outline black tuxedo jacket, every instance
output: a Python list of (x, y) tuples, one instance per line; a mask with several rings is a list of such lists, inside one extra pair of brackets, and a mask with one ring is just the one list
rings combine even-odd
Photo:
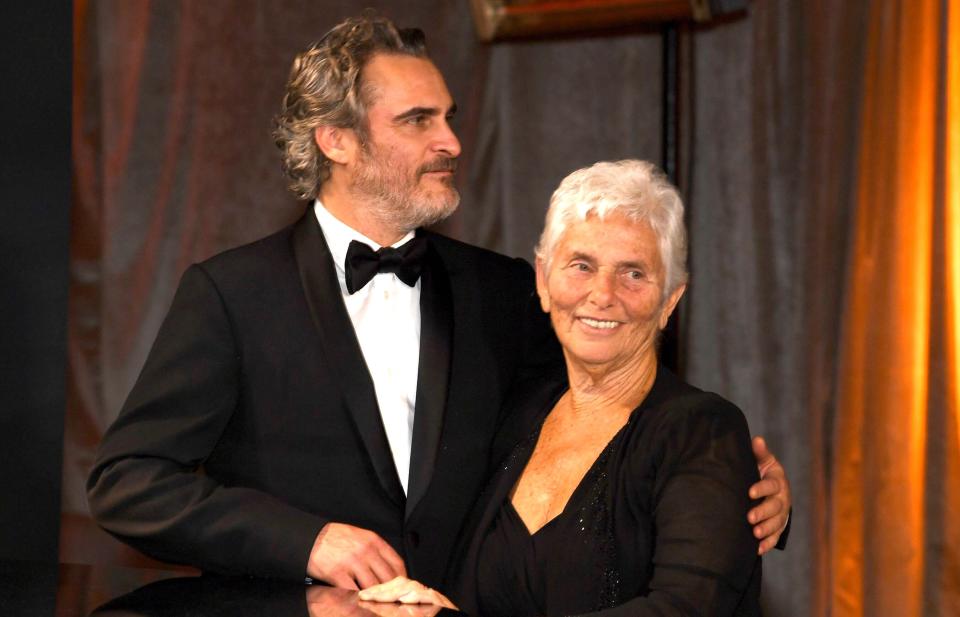
[(105, 435), (87, 485), (91, 511), (101, 527), (144, 552), (163, 560), (192, 564), (207, 570), (302, 580), (315, 536), (331, 520), (371, 529), (386, 539), (405, 559), (409, 574), (434, 587), (440, 584), (460, 527), (488, 473), (491, 443), (507, 393), (524, 381), (555, 373), (561, 366), (558, 344), (537, 304), (530, 265), (425, 231), (430, 249), (421, 280), (421, 345), (408, 497), (404, 497), (381, 420), (372, 383), (341, 296), (332, 260), (316, 220), (310, 210), (297, 224), (262, 240), (221, 254), (187, 270), (142, 372), (120, 414)]

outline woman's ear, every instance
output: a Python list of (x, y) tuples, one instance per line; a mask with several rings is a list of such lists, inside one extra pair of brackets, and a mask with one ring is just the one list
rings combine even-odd
[(666, 326), (670, 316), (684, 293), (686, 285), (685, 284), (677, 287), (666, 300), (662, 306), (659, 318), (659, 329), (663, 330)]
[(547, 280), (548, 274), (546, 270), (546, 265), (542, 259), (538, 257), (535, 262), (536, 278), (536, 286), (542, 310), (546, 313), (549, 313), (551, 308), (550, 297), (547, 288)]

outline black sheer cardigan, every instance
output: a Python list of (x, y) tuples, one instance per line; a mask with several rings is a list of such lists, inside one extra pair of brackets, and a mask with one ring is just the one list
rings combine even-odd
[[(567, 387), (563, 382), (539, 383), (510, 408), (494, 447), (494, 456), (504, 456), (479, 500), (463, 535), (456, 564), (448, 579), (451, 599), (467, 614), (488, 617), (498, 614), (548, 616), (593, 613), (605, 617), (660, 615), (760, 616), (759, 597), (762, 564), (746, 513), (752, 505), (747, 489), (759, 478), (747, 426), (741, 411), (723, 398), (690, 386), (661, 366), (651, 391), (603, 453), (578, 488), (563, 515), (577, 521), (563, 541), (540, 549), (538, 572), (510, 572), (511, 568), (538, 568), (523, 562), (522, 549), (485, 544), (494, 533), (501, 510), (532, 452), (543, 421)], [(535, 580), (535, 588), (521, 590), (533, 603), (511, 606), (517, 590), (509, 587)]]

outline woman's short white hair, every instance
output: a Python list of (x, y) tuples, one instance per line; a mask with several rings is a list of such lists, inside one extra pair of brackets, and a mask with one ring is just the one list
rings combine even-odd
[(611, 213), (619, 213), (634, 221), (647, 223), (658, 238), (661, 260), (665, 269), (664, 298), (686, 282), (688, 275), (686, 266), (687, 250), (686, 230), (683, 219), (684, 206), (677, 190), (654, 164), (638, 160), (623, 160), (612, 162), (600, 162), (573, 172), (566, 177), (552, 195), (543, 231), (536, 249), (536, 257), (548, 268), (557, 245), (570, 223), (585, 221), (591, 214), (602, 220)]

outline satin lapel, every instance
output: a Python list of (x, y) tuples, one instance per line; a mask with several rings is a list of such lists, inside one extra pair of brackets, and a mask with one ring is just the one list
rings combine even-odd
[(421, 326), (418, 376), (406, 513), (407, 520), (426, 492), (432, 476), (437, 455), (447, 398), (453, 330), (453, 303), (449, 275), (440, 257), (431, 244), (421, 278)]
[(335, 374), (343, 390), (347, 403), (381, 485), (394, 502), (401, 504), (405, 500), (376, 400), (374, 387), (348, 314), (343, 303), (334, 265), (321, 230), (310, 209), (294, 230), (293, 246), (303, 287), (311, 315), (318, 333), (326, 363)]

